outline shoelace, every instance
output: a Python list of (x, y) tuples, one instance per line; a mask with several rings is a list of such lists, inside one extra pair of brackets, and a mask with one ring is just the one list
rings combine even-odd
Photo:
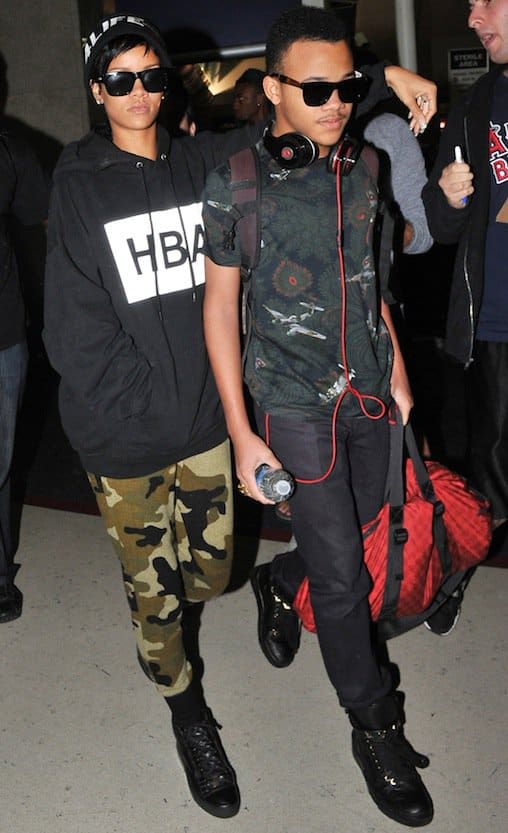
[(231, 782), (230, 772), (223, 760), (214, 737), (214, 726), (221, 727), (216, 722), (212, 727), (209, 722), (204, 721), (187, 727), (180, 727), (179, 731), (184, 739), (199, 773), (199, 777), (202, 787), (206, 787), (210, 791), (216, 790)]
[(426, 756), (419, 753), (413, 748), (402, 732), (400, 724), (394, 724), (390, 727), (382, 730), (364, 731), (367, 744), (380, 773), (384, 772), (383, 778), (394, 787), (400, 784), (405, 776), (413, 781), (415, 775), (414, 767), (426, 768), (430, 762)]

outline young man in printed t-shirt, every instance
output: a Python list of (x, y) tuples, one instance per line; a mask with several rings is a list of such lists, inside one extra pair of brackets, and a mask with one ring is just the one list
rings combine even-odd
[[(257, 147), (261, 169), (261, 253), (249, 286), (252, 330), (246, 354), (245, 380), (254, 401), (259, 435), (251, 429), (244, 400), (238, 315), (241, 254), (228, 164), (209, 176), (203, 203), (208, 252), (204, 312), (206, 341), (233, 445), (241, 491), (266, 504), (253, 475), (260, 464), (286, 468), (298, 478), (291, 506), (297, 550), (255, 568), (252, 579), (260, 613), (259, 632), (262, 650), (272, 664), (280, 668), (291, 663), (298, 646), (298, 622), (290, 605), (304, 576), (308, 576), (318, 638), (327, 674), (353, 724), (353, 750), (372, 796), (382, 812), (404, 824), (418, 826), (430, 822), (433, 812), (431, 799), (415, 768), (429, 762), (412, 749), (403, 734), (401, 710), (387, 670), (379, 666), (372, 641), (368, 594), (372, 584), (363, 560), (361, 525), (375, 516), (383, 501), (389, 446), (387, 408), (394, 397), (406, 421), (411, 407), (411, 395), (397, 343), (390, 338), (391, 323), (386, 305), (378, 299), (372, 247), (377, 188), (363, 155), (346, 175), (342, 164), (338, 181), (328, 169), (330, 150), (341, 140), (355, 100), (361, 99), (363, 79), (356, 76), (342, 23), (336, 16), (319, 9), (306, 7), (285, 13), (269, 30), (265, 92), (275, 108), (275, 122)], [(287, 135), (297, 133), (303, 148), (303, 166), (283, 163)], [(337, 184), (342, 208), (338, 211)]]

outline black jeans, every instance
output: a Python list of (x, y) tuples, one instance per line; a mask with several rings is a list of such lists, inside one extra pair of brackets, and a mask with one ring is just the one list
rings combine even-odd
[[(372, 643), (370, 609), (367, 601), (372, 582), (364, 564), (361, 525), (374, 518), (383, 502), (389, 454), (389, 428), (387, 418), (375, 420), (365, 417), (345, 418), (339, 416), (335, 430), (337, 449), (335, 466), (325, 481), (313, 484), (299, 483), (291, 500), (293, 529), (298, 550), (276, 557), (272, 567), (272, 577), (291, 602), (303, 577), (307, 574), (320, 648), (328, 675), (343, 707), (351, 709), (368, 706), (388, 693), (390, 686), (388, 675), (380, 670)], [(269, 444), (284, 466), (298, 478), (313, 479), (320, 477), (328, 468), (332, 452), (330, 419), (300, 419), (272, 416), (269, 423)]]

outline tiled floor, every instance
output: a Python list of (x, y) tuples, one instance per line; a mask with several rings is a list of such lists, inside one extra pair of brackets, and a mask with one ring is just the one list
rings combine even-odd
[[(238, 833), (392, 833), (403, 828), (381, 815), (370, 799), (350, 752), (349, 726), (324, 675), (315, 637), (305, 632), (299, 654), (291, 668), (277, 671), (266, 663), (257, 644), (255, 602), (245, 578), (257, 550), (255, 539), (238, 540), (235, 590), (206, 607), (202, 631), (208, 699), (223, 727), (222, 737), (238, 773), (243, 805), (234, 820), (221, 821), (204, 814), (191, 800), (174, 749), (167, 707), (139, 670), (117, 563), (98, 517), (26, 506), (22, 515), (18, 583), (24, 594), (24, 611), (20, 620), (0, 626), (2, 681), (0, 688), (0, 833), (212, 833), (225, 829)], [(437, 637), (422, 627), (388, 643), (391, 657), (400, 668), (408, 718), (407, 733), (417, 748), (431, 755), (431, 766), (424, 776), (435, 802), (435, 820), (427, 829), (434, 833), (503, 833), (508, 829), (507, 616), (508, 570), (480, 567), (472, 580), (458, 627), (448, 638)], [(264, 540), (256, 557), (267, 561), (282, 545)]]

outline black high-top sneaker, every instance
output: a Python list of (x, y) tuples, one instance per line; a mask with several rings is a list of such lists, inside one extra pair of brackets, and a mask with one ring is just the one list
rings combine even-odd
[(240, 795), (234, 770), (228, 759), (217, 730), (221, 728), (214, 718), (209, 708), (205, 708), (199, 721), (191, 723), (179, 724), (173, 718), (173, 727), (177, 744), (177, 751), (185, 772), (190, 791), (195, 801), (203, 810), (217, 817), (228, 818), (237, 814), (240, 808)]
[(21, 592), (11, 581), (6, 584), (0, 586), (0, 623), (12, 621), (20, 617), (22, 612), (22, 608), (23, 596)]
[(298, 649), (300, 642), (301, 624), (299, 618), (291, 605), (284, 600), (271, 579), (270, 564), (266, 563), (255, 567), (251, 573), (251, 581), (258, 607), (258, 637), (260, 646), (265, 656), (272, 665), (279, 668), (286, 667), (291, 664)]
[(402, 824), (413, 827), (424, 826), (433, 819), (433, 807), (432, 800), (416, 769), (428, 767), (429, 761), (427, 757), (416, 752), (404, 736), (401, 711), (395, 697), (387, 696), (368, 707), (348, 712), (353, 727), (352, 740), (353, 755), (364, 775), (370, 795), (381, 811), (390, 818)]

